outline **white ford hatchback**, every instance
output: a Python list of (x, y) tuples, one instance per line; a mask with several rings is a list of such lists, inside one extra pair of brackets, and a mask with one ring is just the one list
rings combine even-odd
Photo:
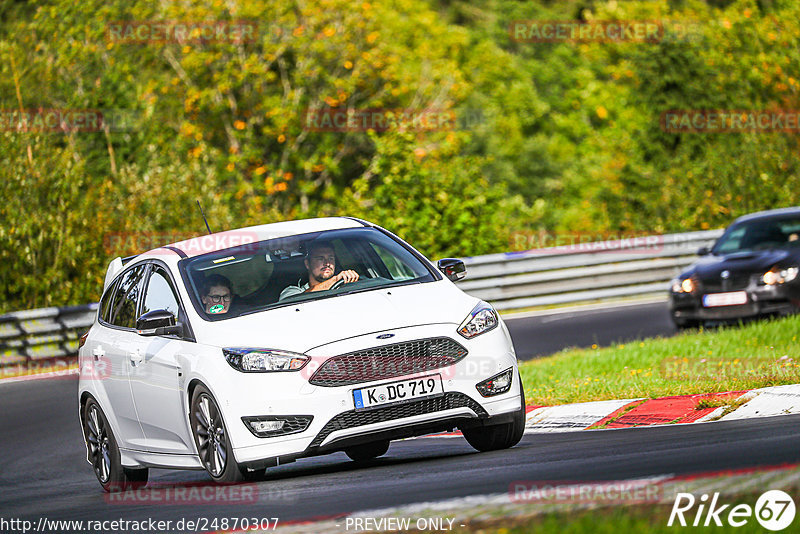
[(109, 492), (147, 481), (148, 468), (205, 469), (216, 482), (258, 478), (270, 466), (340, 450), (357, 462), (385, 454), (391, 440), (456, 429), (480, 452), (514, 446), (523, 435), (525, 404), (513, 346), (503, 321), (490, 305), (464, 293), (452, 283), (466, 274), (463, 262), (453, 259), (439, 260), (438, 269), (408, 244), (382, 228), (354, 218), (326, 218), (269, 224), (195, 238), (110, 263), (96, 321), (81, 340), (78, 401), (88, 458), (102, 486)]

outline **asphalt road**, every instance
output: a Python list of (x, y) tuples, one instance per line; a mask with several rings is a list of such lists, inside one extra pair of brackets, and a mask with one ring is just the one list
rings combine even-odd
[[(360, 466), (341, 453), (305, 460), (272, 469), (268, 479), (251, 488), (258, 501), (245, 504), (231, 504), (223, 500), (196, 505), (140, 502), (109, 503), (85, 458), (75, 406), (76, 378), (0, 384), (0, 426), (2, 433), (0, 460), (0, 515), (5, 519), (127, 520), (241, 517), (276, 517), (285, 522), (340, 515), (361, 510), (386, 508), (410, 503), (508, 491), (514, 481), (590, 481), (689, 473), (800, 462), (800, 415), (708, 424), (581, 432), (526, 435), (518, 446), (506, 451), (476, 453), (462, 438), (426, 438), (392, 443), (386, 456)], [(151, 487), (190, 488), (193, 484), (209, 480), (202, 471), (151, 470)]]
[(594, 344), (605, 346), (658, 336), (666, 337), (674, 335), (676, 331), (670, 319), (667, 302), (659, 302), (644, 304), (633, 304), (601, 309), (560, 311), (543, 315), (504, 318), (513, 340), (519, 360), (527, 360), (551, 354), (567, 347), (589, 347)]

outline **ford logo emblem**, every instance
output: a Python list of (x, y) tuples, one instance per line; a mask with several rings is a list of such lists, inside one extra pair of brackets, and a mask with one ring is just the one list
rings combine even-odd
[(723, 270), (720, 275), (722, 279), (728, 279), (730, 276), (730, 271), (726, 270)]
[(391, 338), (395, 336), (395, 334), (383, 334), (378, 336), (377, 335), (377, 339), (387, 339)]

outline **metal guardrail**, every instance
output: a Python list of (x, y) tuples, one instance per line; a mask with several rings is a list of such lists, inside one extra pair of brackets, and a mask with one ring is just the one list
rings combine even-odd
[[(658, 294), (666, 295), (668, 282), (695, 259), (698, 248), (721, 236), (722, 230), (706, 231), (587, 243), (465, 258), (468, 271), (466, 279), (457, 285), (469, 294), (490, 302), (498, 309), (504, 310), (585, 301), (599, 301), (623, 297)], [(78, 338), (93, 323), (97, 307), (97, 303), (80, 306), (29, 310), (0, 315), (0, 367), (34, 368), (40, 363), (58, 358), (74, 358), (77, 352)]]
[(0, 368), (16, 368), (21, 371), (34, 369), (58, 358), (73, 360), (77, 353), (78, 339), (94, 321), (97, 303), (85, 305), (59, 308), (55, 307), (22, 311), (0, 315)]
[(490, 302), (498, 309), (505, 310), (587, 301), (601, 301), (615, 298), (660, 294), (666, 296), (669, 281), (696, 259), (697, 250), (717, 239), (724, 230), (715, 230), (575, 244), (507, 253), (464, 258), (467, 269), (467, 278), (457, 284), (460, 288), (471, 295)]

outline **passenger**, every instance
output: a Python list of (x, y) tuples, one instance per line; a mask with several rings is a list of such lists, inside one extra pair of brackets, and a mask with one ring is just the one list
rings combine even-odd
[(223, 314), (229, 311), (233, 295), (231, 282), (224, 276), (217, 274), (213, 274), (205, 279), (203, 287), (203, 295), (201, 298), (203, 305), (205, 311), (210, 314)]
[(359, 279), (358, 273), (353, 270), (344, 270), (338, 274), (334, 274), (336, 269), (336, 258), (333, 246), (328, 242), (312, 242), (307, 245), (306, 257), (304, 263), (308, 273), (309, 282), (300, 286), (299, 279), (297, 285), (290, 285), (281, 292), (279, 300), (307, 292), (314, 291), (327, 290), (340, 281), (344, 283), (352, 283)]

